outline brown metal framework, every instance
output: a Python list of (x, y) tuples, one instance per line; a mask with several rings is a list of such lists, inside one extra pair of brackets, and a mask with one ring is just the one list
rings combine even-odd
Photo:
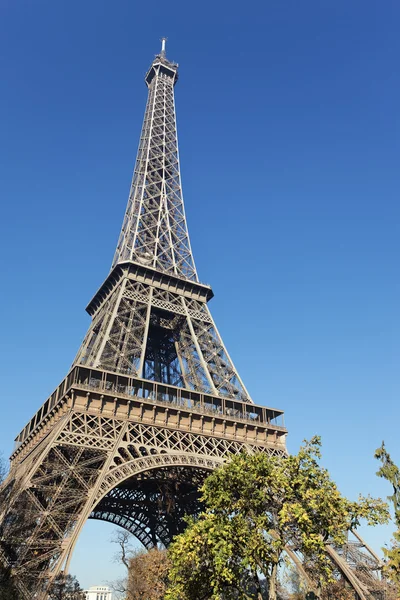
[[(206, 304), (214, 296), (210, 287), (199, 283), (189, 242), (181, 186), (175, 112), (174, 89), (178, 74), (177, 65), (166, 59), (164, 40), (161, 53), (156, 56), (146, 76), (148, 100), (128, 204), (111, 272), (86, 308), (93, 321), (68, 375), (17, 436), (9, 475), (0, 490), (0, 559), (14, 569), (22, 598), (44, 600), (49, 582), (68, 565), (79, 534), (88, 517), (112, 522), (132, 532), (148, 549), (158, 543), (166, 546), (183, 528), (185, 514), (196, 514), (200, 507), (197, 489), (207, 473), (241, 450), (284, 456), (286, 432), (281, 410), (254, 405), (231, 360)], [(358, 579), (348, 559), (350, 552), (340, 554), (334, 549), (327, 548), (339, 569), (357, 592), (360, 600), (372, 600), (366, 585)], [(299, 565), (300, 559), (288, 548)]]
[(196, 514), (199, 508), (198, 486), (208, 472), (232, 455), (245, 449), (250, 452), (262, 451), (272, 455), (285, 453), (285, 429), (281, 423), (282, 411), (192, 391), (187, 389), (86, 367), (75, 365), (65, 379), (18, 436), (15, 451), (11, 457), (11, 472), (2, 489), (4, 504), (2, 531), (3, 546), (27, 597), (34, 592), (44, 598), (46, 585), (62, 568), (67, 568), (80, 531), (88, 518), (107, 520), (129, 529), (147, 548), (157, 544), (168, 545), (174, 535), (182, 531), (184, 514)]
[[(328, 542), (326, 546), (326, 552), (332, 564), (334, 579), (345, 588), (353, 591), (355, 600), (387, 600), (388, 584), (382, 574), (383, 562), (363, 540), (356, 530), (348, 531), (347, 541), (342, 547), (336, 547)], [(293, 563), (303, 581), (304, 587), (313, 591), (318, 595), (319, 583), (314, 576), (312, 565), (308, 565), (299, 552), (294, 548), (287, 547), (286, 552)]]

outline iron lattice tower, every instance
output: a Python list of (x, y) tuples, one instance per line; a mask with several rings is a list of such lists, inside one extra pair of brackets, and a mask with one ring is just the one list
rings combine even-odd
[[(208, 472), (221, 464), (230, 454), (242, 451), (286, 454), (283, 411), (254, 405), (230, 358), (206, 304), (214, 296), (210, 287), (198, 281), (187, 229), (181, 186), (174, 95), (179, 67), (165, 58), (165, 39), (146, 76), (148, 98), (128, 203), (111, 271), (87, 307), (93, 321), (68, 374), (16, 438), (9, 476), (0, 489), (0, 559), (15, 572), (22, 598), (43, 600), (50, 581), (63, 569), (67, 570), (79, 533), (88, 518), (110, 521), (130, 531), (148, 548), (160, 543), (167, 547), (173, 536), (183, 530), (185, 514), (195, 514), (199, 509), (198, 487)], [(337, 560), (342, 573), (350, 569)], [(361, 600), (368, 600), (370, 596), (360, 594)]]
[(93, 320), (67, 376), (16, 438), (10, 473), (2, 488), (1, 560), (12, 565), (20, 583), (23, 598), (45, 598), (47, 584), (59, 571), (67, 568), (80, 531), (88, 518), (107, 520), (128, 529), (148, 548), (158, 544), (168, 545), (174, 535), (183, 530), (183, 516), (199, 511), (198, 486), (209, 471), (224, 461), (229, 454), (246, 450), (285, 454), (285, 431), (280, 410), (254, 405), (230, 358), (206, 304), (214, 296), (210, 287), (199, 282), (192, 254), (184, 210), (179, 163), (174, 94), (179, 66), (166, 59), (164, 39), (161, 52), (156, 56), (146, 76), (148, 98), (128, 203), (111, 271), (86, 309)]

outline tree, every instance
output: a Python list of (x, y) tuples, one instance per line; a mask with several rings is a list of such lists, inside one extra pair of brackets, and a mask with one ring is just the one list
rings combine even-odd
[(0, 453), (0, 486), (6, 477), (7, 473), (7, 468), (6, 463), (4, 460), (3, 456)]
[(114, 533), (111, 539), (111, 542), (118, 545), (118, 550), (114, 558), (117, 562), (121, 562), (125, 567), (129, 571), (131, 558), (133, 557), (134, 553), (133, 549), (131, 545), (132, 539), (132, 534), (125, 530), (119, 529), (114, 532)]
[(319, 465), (321, 441), (315, 437), (304, 444), (297, 455), (287, 457), (266, 455), (262, 453), (237, 455), (209, 476), (201, 489), (205, 510), (197, 520), (190, 519), (187, 530), (175, 539), (168, 552), (171, 560), (170, 586), (166, 593), (166, 600), (208, 600), (235, 599), (239, 600), (262, 599), (261, 579), (266, 579), (269, 600), (277, 600), (277, 570), (284, 556), (286, 545), (296, 549), (313, 564), (320, 586), (333, 582), (333, 567), (325, 551), (327, 541), (339, 546), (345, 542), (349, 528), (356, 528), (363, 517), (372, 525), (388, 521), (388, 508), (384, 502), (368, 497), (352, 502), (341, 495), (326, 469)]
[(137, 551), (130, 560), (127, 594), (126, 600), (163, 600), (166, 590), (170, 562), (166, 551), (155, 548), (148, 551)]
[(160, 600), (164, 598), (170, 563), (166, 551), (155, 548), (148, 550), (141, 550), (135, 551), (132, 546), (132, 535), (128, 531), (119, 529), (114, 532), (111, 541), (119, 547), (114, 559), (118, 562), (125, 566), (127, 570), (127, 576), (115, 581), (110, 584), (116, 594), (126, 600)]
[(327, 584), (322, 591), (320, 596), (321, 600), (354, 600), (355, 595), (353, 590), (347, 586), (346, 586), (344, 580), (332, 582)]
[(55, 579), (51, 585), (48, 591), (48, 596), (49, 600), (84, 600), (85, 596), (82, 589), (79, 584), (77, 580), (74, 576), (69, 575), (65, 575), (61, 573)]
[(110, 586), (118, 598), (125, 598), (127, 593), (128, 581), (128, 577), (130, 566), (130, 562), (134, 555), (134, 551), (131, 545), (133, 535), (126, 530), (118, 529), (114, 531), (114, 532), (111, 538), (111, 543), (118, 545), (118, 550), (114, 557), (114, 561), (123, 565), (126, 569), (126, 576), (109, 583)]
[(384, 441), (381, 446), (375, 452), (375, 458), (381, 461), (382, 465), (377, 472), (377, 475), (387, 480), (393, 486), (393, 494), (388, 497), (394, 508), (394, 516), (397, 529), (394, 533), (391, 547), (383, 549), (386, 562), (384, 569), (385, 573), (396, 588), (398, 594), (400, 594), (400, 470), (392, 460), (385, 447)]

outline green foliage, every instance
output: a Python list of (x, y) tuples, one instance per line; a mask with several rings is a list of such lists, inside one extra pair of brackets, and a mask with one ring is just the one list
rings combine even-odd
[(190, 520), (187, 530), (176, 538), (169, 551), (172, 567), (170, 574), (171, 584), (166, 595), (166, 600), (220, 600), (262, 598), (260, 575), (267, 580), (270, 600), (276, 598), (276, 574), (287, 544), (293, 545), (307, 558), (311, 559), (322, 584), (332, 580), (332, 566), (324, 551), (327, 539), (336, 544), (343, 544), (348, 528), (355, 528), (364, 517), (370, 525), (386, 522), (388, 518), (387, 505), (380, 500), (360, 497), (357, 502), (351, 502), (342, 496), (326, 470), (319, 465), (321, 440), (316, 437), (303, 445), (297, 455), (286, 457), (279, 456), (271, 457), (261, 453), (252, 455), (244, 454), (233, 456), (230, 461), (208, 477), (202, 489), (203, 499), (206, 508), (197, 521)]
[(392, 484), (393, 488), (393, 495), (387, 497), (393, 504), (395, 515), (396, 523), (400, 528), (400, 469), (395, 465), (385, 447), (384, 443), (383, 441), (381, 447), (375, 451), (375, 457), (383, 463), (377, 473), (378, 476), (384, 478)]
[(61, 573), (55, 578), (48, 591), (48, 600), (84, 600), (85, 596), (76, 578), (71, 575), (65, 575)]
[(395, 520), (397, 529), (394, 533), (391, 547), (383, 549), (386, 561), (385, 572), (396, 587), (398, 593), (400, 594), (400, 469), (395, 465), (385, 447), (383, 441), (381, 447), (375, 451), (375, 458), (381, 461), (382, 465), (377, 472), (377, 475), (387, 480), (393, 486), (393, 494), (387, 497), (392, 503), (394, 510)]

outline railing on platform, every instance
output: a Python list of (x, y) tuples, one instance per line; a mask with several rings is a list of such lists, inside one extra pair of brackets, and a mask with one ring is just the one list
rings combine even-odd
[(192, 411), (217, 417), (222, 417), (249, 423), (279, 428), (284, 430), (283, 411), (249, 403), (227, 397), (208, 394), (171, 385), (118, 374), (98, 369), (76, 365), (69, 373), (16, 438), (14, 451), (17, 451), (20, 446), (59, 403), (68, 392), (75, 387), (131, 398), (143, 399), (149, 402), (185, 408)]
[(232, 419), (255, 423), (256, 422), (283, 428), (283, 411), (237, 400), (190, 390), (158, 382), (124, 376), (89, 368), (77, 367), (78, 371), (75, 385), (98, 391), (125, 397), (133, 397), (151, 402), (185, 408), (195, 412), (227, 417)]

